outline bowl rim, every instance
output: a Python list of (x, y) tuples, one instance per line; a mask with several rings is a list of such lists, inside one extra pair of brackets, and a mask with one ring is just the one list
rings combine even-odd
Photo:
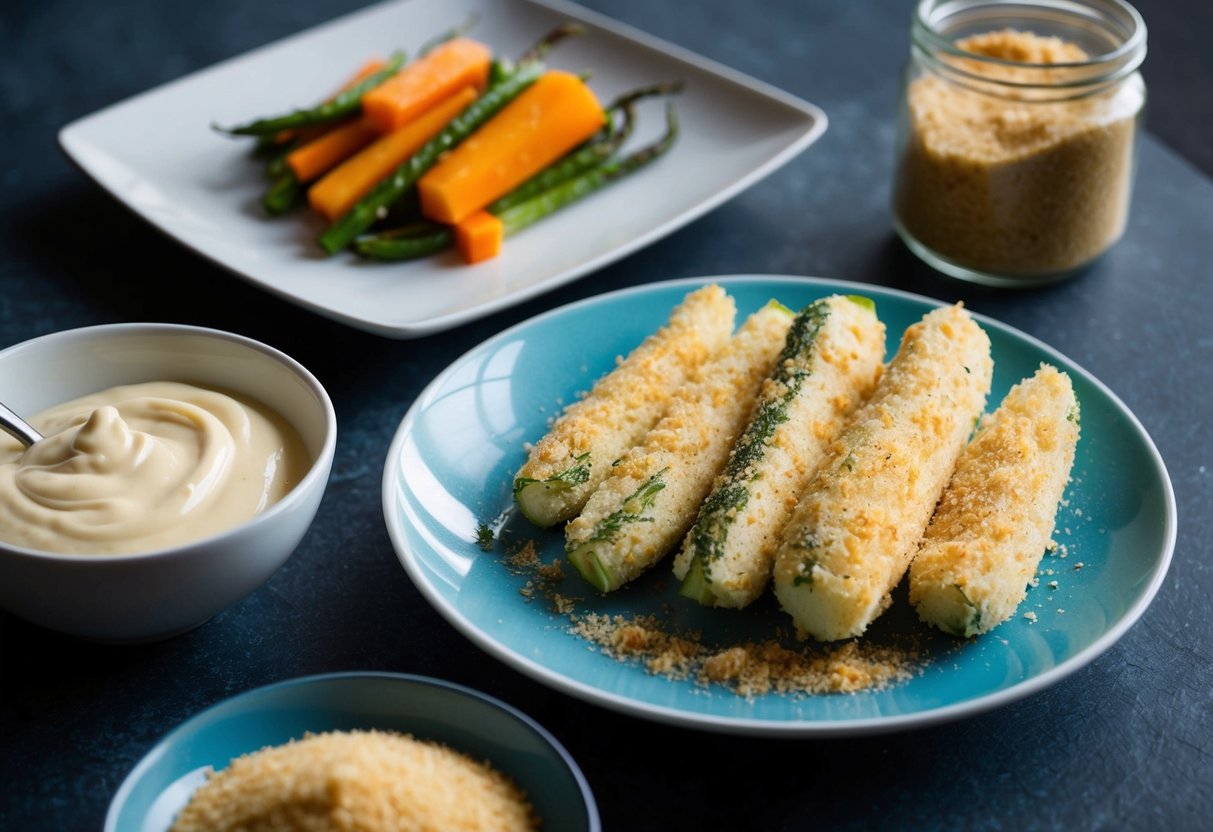
[[(210, 535), (171, 546), (137, 552), (87, 555), (45, 551), (0, 541), (0, 551), (6, 555), (49, 562), (111, 564), (184, 556), (197, 550), (210, 547), (247, 530), (270, 522), (325, 484), (317, 480), (327, 480), (335, 454), (338, 425), (334, 404), (325, 387), (309, 369), (284, 351), (249, 336), (218, 328), (183, 323), (135, 321), (80, 326), (38, 335), (0, 349), (0, 361), (11, 355), (52, 342), (101, 337), (144, 334), (173, 337), (182, 336), (204, 337), (237, 345), (265, 356), (288, 369), (310, 389), (322, 407), (324, 428), (322, 441), (306, 473), (292, 489), (267, 509), (237, 525)], [(294, 427), (294, 421), (286, 414), (279, 414)]]
[(289, 678), (254, 687), (223, 697), (177, 724), (159, 737), (126, 774), (107, 807), (103, 832), (117, 832), (119, 815), (139, 782), (179, 738), (207, 722), (218, 718), (224, 710), (236, 707), (239, 703), (271, 696), (283, 689), (347, 681), (352, 682), (378, 680), (439, 688), (476, 700), (518, 721), (537, 735), (556, 756), (573, 777), (588, 820), (588, 832), (602, 832), (601, 819), (596, 800), (587, 778), (574, 757), (552, 733), (535, 719), (520, 709), (492, 695), (467, 685), (435, 677), (413, 673), (368, 670), (327, 672)]

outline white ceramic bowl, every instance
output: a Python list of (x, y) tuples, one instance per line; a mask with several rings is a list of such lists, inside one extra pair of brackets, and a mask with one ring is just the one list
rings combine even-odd
[(167, 638), (191, 630), (257, 589), (289, 558), (312, 522), (328, 482), (335, 450), (336, 418), (331, 400), (319, 381), (304, 367), (280, 351), (243, 336), (196, 326), (154, 323), (127, 323), (79, 328), (38, 337), (0, 351), (0, 400), (18, 413), (27, 416), (72, 399), (118, 385), (154, 381), (177, 381), (219, 387), (253, 398), (283, 415), (297, 430), (312, 462), (304, 478), (280, 501), (239, 526), (201, 540), (144, 553), (121, 555), (64, 555), (47, 553), (0, 542), (0, 607), (37, 625), (84, 638), (107, 642), (145, 642)]

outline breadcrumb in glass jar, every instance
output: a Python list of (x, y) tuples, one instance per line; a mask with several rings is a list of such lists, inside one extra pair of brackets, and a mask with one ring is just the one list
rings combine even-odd
[(896, 228), (910, 249), (932, 266), (953, 277), (994, 285), (1034, 285), (1075, 275), (1104, 253), (1122, 236), (1128, 217), (1135, 169), (1136, 145), (1145, 99), (1145, 87), (1138, 69), (1145, 55), (1145, 27), (1136, 11), (1118, 0), (1024, 4), (954, 0), (922, 0), (912, 28), (912, 51), (903, 86), (893, 211)]

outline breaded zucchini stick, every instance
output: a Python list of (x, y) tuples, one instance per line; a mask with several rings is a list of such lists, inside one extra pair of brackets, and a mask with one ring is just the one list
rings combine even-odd
[(748, 317), (724, 350), (677, 391), (666, 415), (652, 429), (641, 444), (626, 453), (586, 503), (583, 512), (566, 526), (566, 552), (583, 577), (602, 592), (610, 592), (635, 578), (674, 548), (685, 534), (751, 412), (763, 379), (771, 372), (783, 346), (794, 313), (773, 302)]
[(859, 408), (827, 452), (787, 527), (776, 556), (772, 582), (779, 604), (791, 615), (799, 635), (827, 642), (861, 635), (889, 603), (889, 593), (903, 577), (957, 459), (984, 408), (991, 381), (993, 366), (988, 335), (959, 303), (931, 311), (904, 331), (898, 351), (888, 364), (870, 399)]
[(523, 515), (538, 526), (548, 527), (575, 516), (621, 454), (641, 441), (666, 410), (674, 392), (697, 366), (714, 355), (730, 341), (736, 318), (735, 301), (719, 285), (711, 284), (689, 293), (672, 312), (667, 324), (651, 335), (595, 383), (587, 395), (565, 408), (544, 437), (529, 450), (528, 458), (514, 478), (513, 495)]
[(971, 636), (984, 633), (1011, 617), (1026, 595), (1026, 590), (1052, 537), (1056, 514), (1070, 475), (1079, 436), (1079, 407), (1069, 375), (1043, 363), (1033, 376), (1013, 386), (996, 411), (984, 418), (977, 434), (961, 456), (910, 567), (910, 599), (922, 620), (954, 635)]
[(835, 295), (812, 302), (797, 315), (772, 375), (764, 381), (755, 410), (685, 539), (673, 570), (683, 582), (680, 592), (706, 605), (742, 608), (756, 600), (768, 585), (776, 546), (781, 532), (831, 440), (839, 433), (847, 416), (870, 395), (882, 372), (885, 352), (885, 329), (870, 299)]

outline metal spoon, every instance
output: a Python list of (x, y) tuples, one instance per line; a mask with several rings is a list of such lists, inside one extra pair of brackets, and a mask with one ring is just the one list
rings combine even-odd
[(43, 435), (5, 405), (0, 402), (0, 428), (14, 437), (27, 447), (42, 439)]

